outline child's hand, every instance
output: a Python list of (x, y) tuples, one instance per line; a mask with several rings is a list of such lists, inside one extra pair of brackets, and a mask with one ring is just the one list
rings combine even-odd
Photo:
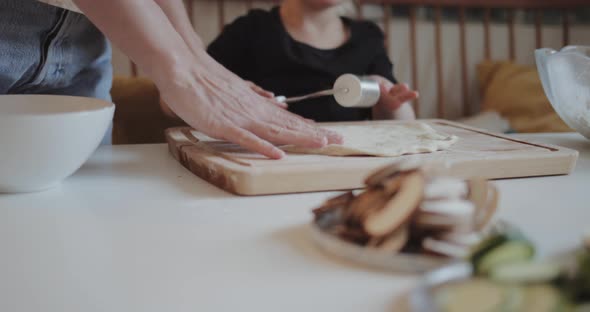
[(411, 90), (407, 84), (394, 84), (388, 81), (380, 81), (380, 85), (381, 95), (379, 101), (376, 105), (380, 108), (384, 110), (390, 111), (394, 111), (401, 107), (405, 103), (417, 99), (419, 95), (417, 91)]
[(377, 120), (382, 119), (390, 119), (411, 120), (415, 119), (415, 114), (413, 108), (408, 102), (417, 99), (419, 95), (416, 91), (410, 89), (407, 84), (394, 84), (390, 81), (382, 76), (375, 75), (370, 77), (379, 83), (381, 95), (379, 100), (372, 110), (373, 119)]

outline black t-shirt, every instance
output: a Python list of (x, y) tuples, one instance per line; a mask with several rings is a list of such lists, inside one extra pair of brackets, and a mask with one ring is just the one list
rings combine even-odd
[[(350, 73), (358, 75), (379, 75), (395, 82), (392, 72), (392, 66), (384, 47), (384, 38), (380, 29), (373, 23), (342, 18), (343, 22), (348, 26), (350, 33), (349, 40), (338, 48), (332, 49), (318, 49), (293, 39), (288, 33), (282, 23), (278, 6), (269, 12), (261, 10), (252, 10), (245, 16), (239, 18), (225, 28), (221, 34), (208, 48), (209, 54), (227, 68), (242, 78), (253, 82), (265, 89), (273, 92), (277, 95), (296, 96), (331, 88), (338, 77), (343, 74)], [(317, 121), (344, 121), (365, 120), (371, 118), (371, 110), (366, 108), (346, 108), (337, 104), (333, 97), (324, 97), (320, 98), (289, 104), (289, 111)]]

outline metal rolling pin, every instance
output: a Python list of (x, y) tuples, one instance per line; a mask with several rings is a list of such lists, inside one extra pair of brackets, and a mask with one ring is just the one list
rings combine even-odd
[(380, 90), (378, 82), (367, 77), (361, 77), (350, 74), (346, 74), (339, 77), (334, 84), (333, 89), (324, 90), (301, 96), (293, 97), (277, 96), (275, 99), (280, 102), (291, 103), (308, 99), (333, 95), (338, 104), (345, 107), (371, 107), (378, 102), (380, 95)]

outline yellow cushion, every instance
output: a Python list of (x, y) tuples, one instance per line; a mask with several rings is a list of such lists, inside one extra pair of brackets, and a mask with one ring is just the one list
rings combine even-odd
[(482, 98), (482, 107), (484, 111), (496, 111), (509, 121), (512, 128), (518, 132), (565, 132), (572, 131), (559, 117), (554, 111), (544, 93), (536, 68), (532, 66), (521, 65), (505, 61), (498, 62), (490, 61), (485, 61), (478, 65), (478, 77), (480, 85)]

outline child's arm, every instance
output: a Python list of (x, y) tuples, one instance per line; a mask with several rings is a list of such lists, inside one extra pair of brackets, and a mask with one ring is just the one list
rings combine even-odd
[(415, 100), (419, 96), (418, 92), (412, 90), (405, 84), (394, 84), (386, 78), (377, 75), (369, 76), (379, 82), (381, 94), (380, 98), (377, 104), (373, 107), (372, 111), (373, 119), (388, 119), (411, 120), (415, 119), (415, 114), (413, 109), (409, 102)]
[(393, 74), (393, 65), (390, 60), (386, 49), (384, 45), (384, 34), (374, 23), (366, 23), (366, 36), (373, 40), (369, 43), (375, 52), (372, 62), (368, 70), (365, 74), (370, 76), (379, 82), (381, 91), (381, 96), (379, 102), (373, 107), (372, 114), (373, 119), (399, 119), (408, 120), (415, 119), (415, 115), (412, 106), (408, 102), (418, 98), (418, 93), (409, 89), (407, 85), (403, 84), (398, 84)]

